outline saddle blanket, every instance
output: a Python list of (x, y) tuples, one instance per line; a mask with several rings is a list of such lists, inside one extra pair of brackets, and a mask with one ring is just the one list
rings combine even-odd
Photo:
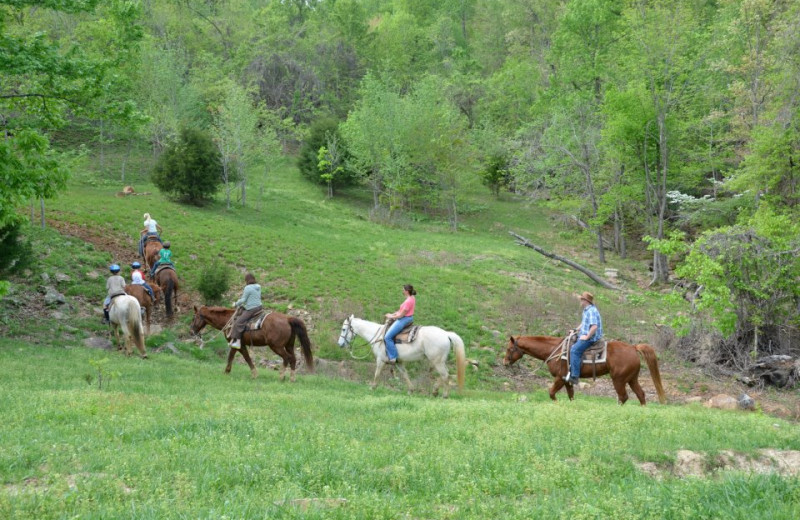
[(273, 311), (268, 311), (262, 310), (262, 312), (252, 318), (246, 325), (245, 331), (259, 330), (262, 326), (263, 322), (266, 318)]
[[(606, 362), (607, 354), (607, 339), (601, 339), (585, 351), (582, 358), (582, 364), (597, 364)], [(575, 339), (568, 342), (564, 342), (564, 348), (562, 349), (561, 360), (568, 360), (568, 349), (577, 341), (577, 335), (575, 335)]]

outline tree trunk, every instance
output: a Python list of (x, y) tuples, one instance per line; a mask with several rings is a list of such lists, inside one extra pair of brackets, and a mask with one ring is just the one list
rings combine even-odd
[(45, 204), (44, 199), (42, 196), (40, 199), (41, 223), (41, 229), (45, 229), (46, 225), (45, 224)]
[(549, 252), (534, 244), (533, 244), (527, 239), (513, 232), (509, 232), (512, 236), (516, 238), (519, 244), (532, 249), (547, 257), (563, 262), (588, 276), (591, 279), (605, 288), (615, 290), (619, 290), (619, 288), (601, 278), (594, 272), (568, 259)]

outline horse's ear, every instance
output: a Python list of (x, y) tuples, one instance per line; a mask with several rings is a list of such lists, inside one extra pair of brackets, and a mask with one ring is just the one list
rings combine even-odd
[(512, 342), (516, 341), (515, 340), (512, 334), (511, 336), (509, 336), (510, 341)]
[(193, 306), (195, 313), (197, 313), (198, 309), (196, 305)]

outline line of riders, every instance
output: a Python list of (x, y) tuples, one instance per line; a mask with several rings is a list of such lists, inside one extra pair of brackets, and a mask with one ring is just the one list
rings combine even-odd
[[(569, 368), (564, 380), (571, 385), (577, 385), (580, 373), (581, 360), (585, 351), (603, 338), (602, 320), (591, 293), (585, 292), (578, 297), (582, 308), (582, 317), (581, 324), (570, 332), (569, 337), (575, 342), (569, 350)], [(240, 349), (242, 337), (249, 321), (262, 314), (261, 287), (250, 272), (245, 275), (245, 286), (241, 297), (232, 304), (236, 311), (233, 317), (229, 340), (229, 346), (233, 349)], [(393, 337), (412, 324), (416, 301), (416, 292), (412, 285), (408, 284), (403, 287), (404, 300), (397, 312), (385, 314), (386, 319), (395, 320), (384, 337), (389, 364), (395, 364), (398, 355)], [(159, 266), (168, 265), (174, 269), (171, 255), (170, 242), (161, 240), (160, 235), (162, 228), (149, 214), (144, 213), (144, 228), (140, 231), (139, 252), (140, 256), (145, 257), (146, 242), (156, 240), (162, 244), (158, 260), (152, 266), (149, 274), (152, 281)], [(115, 297), (125, 294), (125, 279), (119, 275), (121, 269), (118, 264), (113, 264), (108, 268), (112, 274), (107, 280), (107, 296), (104, 303), (104, 323), (109, 323), (109, 309)], [(131, 284), (143, 286), (155, 304), (155, 296), (153, 290), (145, 279), (139, 261), (134, 261), (131, 265)]]
[[(150, 268), (149, 276), (152, 281), (159, 267), (167, 265), (174, 269), (172, 258), (171, 245), (169, 241), (162, 241), (160, 234), (162, 228), (155, 220), (150, 217), (149, 213), (144, 213), (144, 228), (140, 231), (139, 254), (144, 259), (146, 242), (153, 240), (158, 241), (162, 246), (159, 252), (159, 258)], [(104, 312), (103, 324), (110, 324), (109, 311), (115, 297), (126, 294), (125, 289), (126, 284), (125, 280), (120, 274), (121, 266), (115, 263), (109, 266), (110, 276), (106, 282), (107, 295), (104, 301), (103, 314)], [(157, 303), (153, 288), (147, 283), (142, 270), (142, 263), (135, 261), (130, 264), (131, 270), (131, 285), (142, 285), (152, 300), (153, 304)]]

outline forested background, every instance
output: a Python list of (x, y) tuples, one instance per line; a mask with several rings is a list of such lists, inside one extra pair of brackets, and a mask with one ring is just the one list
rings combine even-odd
[[(273, 0), (0, 0), (0, 223), (3, 241), (13, 239), (21, 207), (53, 195), (83, 170), (71, 166), (91, 154), (93, 169), (125, 181), (141, 174), (124, 161), (145, 151), (155, 167), (154, 183), (176, 197), (198, 203), (222, 186), (227, 204), (247, 204), (248, 178), (267, 176), (276, 156), (296, 155), (301, 173), (336, 197), (337, 189), (357, 183), (371, 192), (376, 220), (402, 212), (420, 212), (440, 218), (457, 231), (468, 188), (481, 181), (497, 197), (510, 191), (579, 217), (593, 233), (600, 262), (609, 254), (623, 256), (649, 249), (655, 286), (680, 283), (695, 307), (719, 332), (732, 357), (787, 351), (800, 342), (799, 234), (800, 130), (800, 0)], [(190, 193), (173, 190), (169, 180), (193, 146), (214, 147), (214, 178), (209, 190)], [(122, 152), (123, 161), (109, 165), (106, 151)]]

